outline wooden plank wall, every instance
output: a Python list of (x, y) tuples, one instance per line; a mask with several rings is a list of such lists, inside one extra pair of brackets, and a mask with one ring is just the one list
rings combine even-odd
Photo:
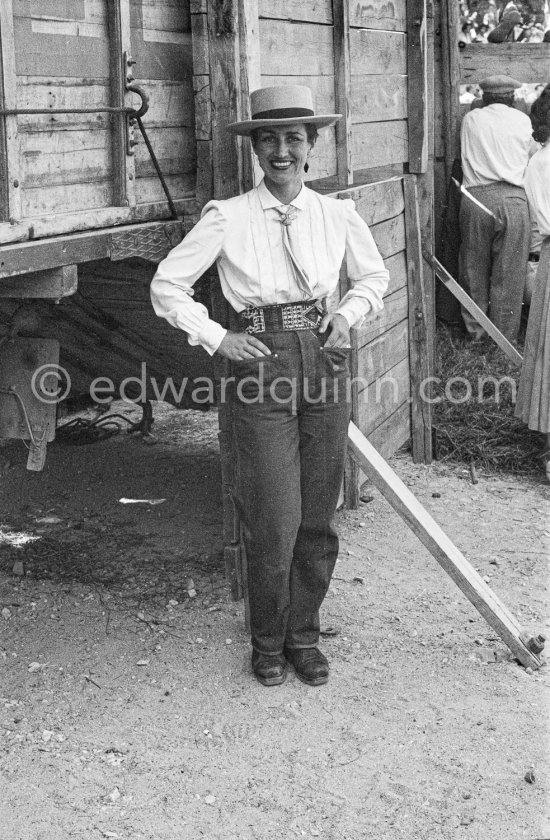
[[(178, 199), (194, 195), (197, 167), (193, 81), (193, 56), (189, 2), (175, 2), (171, 0), (131, 0), (130, 8), (131, 42), (132, 55), (136, 62), (134, 71), (139, 84), (144, 87), (149, 96), (149, 110), (143, 120), (173, 198)], [(136, 138), (141, 140), (135, 148), (136, 196), (138, 203), (156, 202), (165, 197), (146, 148), (137, 132)]]
[[(349, 4), (349, 24), (350, 108), (352, 128), (351, 161), (357, 175), (355, 182), (360, 181), (362, 171), (391, 166), (402, 167), (408, 159), (407, 112), (406, 0), (398, 0), (390, 5), (383, 0), (360, 0)], [(334, 113), (336, 80), (334, 76), (333, 7), (331, 0), (300, 2), (296, 0), (260, 0), (260, 47), (262, 84), (305, 84), (312, 88), (318, 112)], [(316, 146), (308, 179), (314, 181), (334, 177), (337, 173), (335, 131), (331, 130), (322, 134)]]
[[(332, 0), (259, 0), (260, 69), (262, 86), (293, 84), (302, 84), (312, 88), (318, 113), (335, 113), (335, 91)], [(335, 133), (332, 128), (321, 133), (311, 158), (308, 180), (317, 180), (335, 176), (337, 171)]]
[[(113, 105), (112, 62), (124, 58), (110, 54), (110, 28), (111, 0), (74, 0), (70, 3), (55, 0), (45, 3), (35, 0), (13, 0), (13, 10), (18, 108), (89, 108)], [(129, 6), (131, 51), (136, 63), (133, 73), (150, 98), (150, 108), (143, 120), (174, 200), (194, 196), (197, 167), (193, 86), (193, 65), (189, 3), (170, 0), (122, 0)], [(85, 209), (90, 214), (87, 226), (93, 227), (96, 220), (92, 212), (117, 205), (113, 190), (112, 128), (117, 118), (104, 114), (21, 115), (17, 117), (20, 151), (21, 217), (26, 218), (65, 216)], [(165, 197), (144, 143), (137, 131), (134, 153), (136, 175), (135, 199), (139, 205), (164, 202)], [(151, 207), (152, 218), (158, 213), (158, 207)], [(137, 96), (128, 101), (140, 105)]]
[[(359, 214), (368, 224), (390, 274), (390, 282), (384, 298), (385, 310), (359, 329), (352, 331), (355, 362), (354, 376), (357, 380), (354, 396), (354, 420), (360, 429), (384, 456), (391, 454), (410, 438), (410, 400), (409, 331), (408, 316), (409, 312), (403, 182), (402, 178), (396, 178), (339, 192), (338, 198), (352, 198)], [(347, 289), (347, 280), (344, 275), (342, 293)]]
[(350, 43), (353, 144), (353, 164), (356, 174), (365, 169), (405, 163), (408, 159), (407, 120), (407, 60), (406, 37), (406, 0), (396, 0), (392, 4), (381, 0), (358, 0), (350, 3)]
[[(36, 108), (91, 107), (110, 104), (109, 37), (105, 0), (76, 0), (72, 3), (41, 3), (36, 0), (15, 0), (13, 6), (18, 108)], [(88, 115), (19, 115), (21, 213), (23, 217), (73, 212), (86, 206), (92, 209), (112, 204), (111, 172), (110, 118), (105, 114)]]

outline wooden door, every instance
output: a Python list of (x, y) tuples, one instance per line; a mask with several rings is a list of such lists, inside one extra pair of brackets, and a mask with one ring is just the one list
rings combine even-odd
[[(122, 108), (139, 108), (142, 99), (126, 89), (128, 82), (140, 85), (149, 97), (150, 107), (143, 121), (178, 211), (184, 212), (195, 196), (196, 162), (190, 0), (48, 0), (2, 0), (0, 20), (2, 106), (20, 112), (0, 118), (0, 159), (3, 175), (0, 191), (0, 243), (167, 217), (167, 200), (145, 144), (136, 127), (129, 129)], [(62, 113), (66, 109), (82, 109), (83, 113)], [(45, 113), (20, 113), (31, 108)]]

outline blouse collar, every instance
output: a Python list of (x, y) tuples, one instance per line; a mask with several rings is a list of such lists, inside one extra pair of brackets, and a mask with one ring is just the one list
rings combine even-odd
[[(263, 179), (256, 188), (261, 205), (263, 210), (272, 209), (278, 207), (285, 206), (282, 202), (271, 193), (265, 184)], [(297, 196), (296, 196), (289, 205), (301, 210), (305, 208), (307, 203), (307, 190), (302, 181), (302, 186), (300, 191)]]

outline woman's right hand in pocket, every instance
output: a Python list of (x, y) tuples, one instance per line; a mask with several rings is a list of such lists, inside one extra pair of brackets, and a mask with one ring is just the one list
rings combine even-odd
[(270, 349), (253, 335), (228, 331), (222, 340), (217, 350), (220, 355), (233, 361), (242, 361), (271, 355)]

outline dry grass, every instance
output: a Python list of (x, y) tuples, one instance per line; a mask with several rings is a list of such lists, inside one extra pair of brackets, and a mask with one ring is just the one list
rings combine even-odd
[(433, 421), (436, 431), (438, 460), (471, 464), (488, 471), (541, 476), (541, 466), (539, 458), (542, 436), (527, 429), (521, 421), (514, 417), (515, 394), (519, 378), (519, 370), (490, 339), (472, 344), (458, 329), (439, 324), (438, 328), (435, 359), (435, 375), (442, 381), (435, 387), (433, 395), (442, 399), (434, 408)]

